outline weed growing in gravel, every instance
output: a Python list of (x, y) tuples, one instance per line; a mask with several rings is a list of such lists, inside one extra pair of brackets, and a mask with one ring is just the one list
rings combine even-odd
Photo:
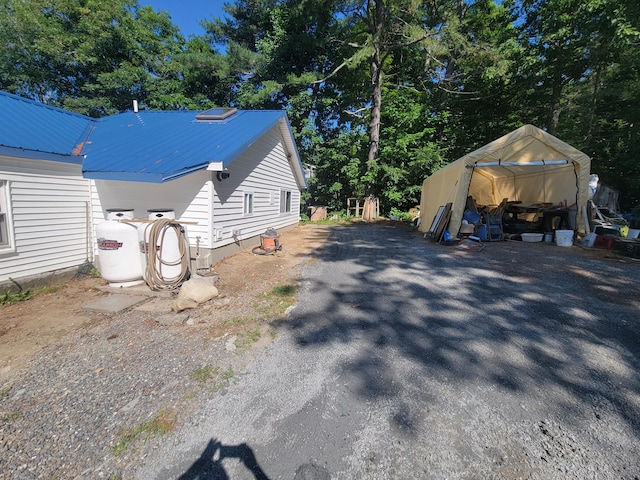
[(22, 413), (18, 411), (14, 412), (13, 412), (6, 414), (4, 414), (0, 415), (0, 425), (3, 425), (19, 419), (22, 418)]
[(238, 343), (238, 347), (243, 348), (249, 347), (252, 344), (258, 341), (261, 337), (261, 333), (259, 329), (255, 329), (247, 332), (243, 338)]
[(33, 292), (29, 289), (23, 290), (22, 286), (13, 279), (9, 277), (10, 282), (13, 284), (13, 288), (17, 288), (17, 292), (12, 292), (10, 288), (6, 289), (4, 293), (0, 294), (0, 305), (8, 305), (22, 301), (26, 300), (32, 297)]
[(286, 284), (288, 285), (280, 285), (276, 286), (272, 289), (270, 293), (275, 296), (282, 297), (290, 297), (296, 294), (297, 289), (295, 285)]
[(260, 330), (256, 329), (249, 332), (247, 334), (246, 340), (250, 343), (254, 343), (260, 339), (261, 335)]
[(289, 307), (295, 303), (295, 296), (297, 292), (297, 288), (295, 285), (287, 284), (274, 286), (271, 291), (267, 292), (260, 298), (258, 300), (255, 306), (256, 310), (260, 313), (263, 319), (272, 319), (283, 314)]
[(206, 382), (212, 378), (214, 374), (216, 374), (218, 370), (216, 367), (215, 370), (212, 366), (207, 364), (201, 367), (195, 368), (191, 374), (191, 378), (192, 378), (202, 385), (206, 384)]
[(11, 390), (11, 387), (8, 387), (1, 390), (0, 391), (0, 398), (6, 398), (8, 397)]
[(113, 449), (113, 453), (117, 456), (126, 451), (129, 446), (141, 438), (145, 440), (155, 435), (163, 435), (173, 430), (175, 427), (177, 420), (176, 414), (170, 411), (161, 411), (152, 418), (152, 419), (133, 428), (126, 430), (121, 433), (121, 438), (117, 445)]
[(28, 289), (24, 290), (20, 284), (11, 278), (8, 279), (13, 283), (13, 287), (6, 289), (4, 293), (0, 294), (0, 305), (9, 305), (30, 299), (37, 294), (42, 294), (53, 293), (61, 289), (65, 285), (47, 285), (35, 290)]
[(331, 215), (331, 216), (321, 220), (315, 220), (312, 222), (303, 216), (301, 214), (301, 225), (311, 224), (316, 226), (319, 225), (350, 225), (354, 223), (354, 217), (349, 217), (344, 210), (335, 213)]
[(246, 325), (254, 321), (255, 320), (251, 317), (243, 317), (238, 316), (225, 320), (223, 323), (224, 326), (239, 326)]
[(234, 377), (234, 373), (233, 369), (230, 365), (229, 367), (224, 373), (223, 371), (222, 378), (225, 380), (229, 380)]

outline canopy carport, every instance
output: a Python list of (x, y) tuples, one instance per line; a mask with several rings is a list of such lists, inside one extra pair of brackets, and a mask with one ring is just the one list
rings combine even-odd
[(456, 160), (424, 180), (422, 188), (420, 230), (427, 232), (440, 206), (451, 203), (451, 216), (447, 227), (452, 233), (459, 232), (468, 196), (472, 196), (477, 205), (499, 205), (504, 199), (530, 204), (543, 203), (558, 204), (566, 202), (570, 209), (570, 223), (577, 229), (584, 229), (582, 207), (587, 205), (589, 187), (590, 159), (587, 155), (555, 137), (532, 125), (526, 125)]

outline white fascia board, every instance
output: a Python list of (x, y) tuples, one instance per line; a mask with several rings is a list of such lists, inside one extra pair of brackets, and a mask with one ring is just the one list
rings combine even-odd
[(224, 169), (224, 167), (223, 162), (210, 162), (208, 165), (207, 170), (210, 171), (223, 171)]

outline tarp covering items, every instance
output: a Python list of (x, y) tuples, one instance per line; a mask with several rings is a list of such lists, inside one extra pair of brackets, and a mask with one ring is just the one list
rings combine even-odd
[(428, 232), (439, 207), (452, 202), (451, 216), (448, 228), (453, 233), (458, 231), (461, 225), (468, 196), (472, 196), (478, 206), (489, 205), (498, 206), (505, 198), (511, 201), (519, 201), (523, 204), (548, 203), (559, 204), (566, 200), (571, 212), (570, 220), (575, 228), (583, 231), (582, 207), (588, 203), (591, 159), (585, 154), (555, 137), (532, 125), (525, 125), (462, 157), (434, 173), (423, 182), (420, 208), (421, 216), (420, 231)]

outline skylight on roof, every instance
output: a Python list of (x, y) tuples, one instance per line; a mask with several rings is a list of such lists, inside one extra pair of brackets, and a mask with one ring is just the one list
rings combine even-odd
[(222, 120), (227, 118), (237, 112), (237, 108), (222, 108), (216, 107), (200, 113), (196, 115), (196, 120)]

